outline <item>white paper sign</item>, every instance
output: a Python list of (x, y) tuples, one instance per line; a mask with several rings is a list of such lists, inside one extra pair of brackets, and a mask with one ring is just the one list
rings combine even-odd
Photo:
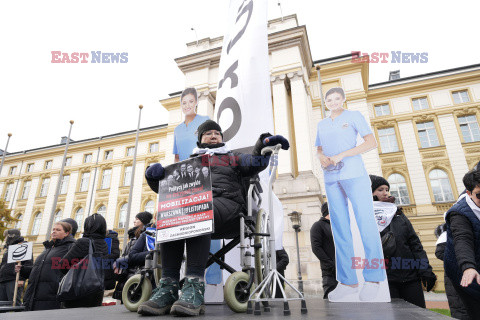
[(10, 245), (8, 248), (8, 256), (7, 263), (15, 263), (20, 261), (31, 260), (33, 257), (33, 242), (25, 242), (20, 244), (14, 245)]

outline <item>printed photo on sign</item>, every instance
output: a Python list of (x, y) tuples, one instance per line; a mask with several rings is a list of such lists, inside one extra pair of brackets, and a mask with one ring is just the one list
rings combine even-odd
[(157, 218), (157, 242), (164, 242), (192, 237), (213, 232), (213, 203), (210, 168), (208, 160), (202, 161), (202, 157), (196, 157), (176, 163), (172, 165), (165, 167), (165, 178), (160, 181), (159, 190), (159, 198)]

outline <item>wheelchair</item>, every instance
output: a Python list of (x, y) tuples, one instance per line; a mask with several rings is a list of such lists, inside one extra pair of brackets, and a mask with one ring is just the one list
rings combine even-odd
[[(232, 237), (229, 242), (214, 254), (210, 253), (207, 263), (207, 268), (214, 263), (220, 264), (221, 269), (227, 270), (231, 274), (224, 283), (224, 300), (231, 310), (239, 313), (247, 311), (249, 298), (255, 287), (261, 283), (270, 269), (271, 241), (269, 241), (269, 213), (261, 208), (262, 200), (261, 195), (262, 191), (259, 175), (249, 178), (247, 194), (247, 213), (240, 213), (240, 229), (238, 234)], [(152, 283), (158, 283), (161, 277), (160, 244), (155, 242), (155, 246), (146, 257), (145, 265), (141, 272), (128, 279), (124, 286), (122, 293), (122, 299), (125, 306), (129, 311), (136, 312), (140, 304), (148, 300), (152, 293)], [(240, 252), (240, 262), (241, 270), (237, 271), (225, 261), (225, 255), (238, 245)], [(277, 166), (277, 161), (271, 161), (271, 165), (266, 169), (277, 172), (271, 168)], [(271, 149), (276, 157), (281, 147), (277, 146)], [(270, 290), (266, 289), (265, 295), (269, 295)], [(212, 239), (215, 239), (215, 234), (212, 234)], [(249, 249), (253, 249), (253, 254)], [(252, 256), (254, 261), (252, 266)], [(271, 193), (272, 189), (267, 191)]]

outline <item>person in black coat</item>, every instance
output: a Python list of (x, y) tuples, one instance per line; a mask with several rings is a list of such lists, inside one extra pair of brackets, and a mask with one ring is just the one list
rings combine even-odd
[[(453, 285), (449, 277), (444, 272), (444, 279), (445, 289), (450, 311), (452, 318), (464, 320), (470, 320), (466, 309), (461, 299)], [(446, 227), (446, 223), (440, 225), (435, 229), (434, 233), (437, 238), (435, 254), (437, 258), (443, 262), (444, 260), (444, 253), (446, 245), (447, 236)]]
[(454, 206), (448, 210), (445, 217), (447, 228), (447, 242), (444, 254), (444, 265), (446, 274), (450, 278), (455, 289), (459, 295), (467, 310), (467, 312), (472, 319), (477, 319), (480, 312), (480, 170), (475, 169), (468, 172), (462, 179), (466, 189), (466, 194), (460, 198)]
[[(63, 257), (61, 261), (61, 265), (67, 265), (71, 267), (78, 261), (86, 257), (89, 252), (90, 241), (93, 241), (94, 252), (101, 255), (104, 260), (108, 253), (108, 249), (105, 241), (106, 231), (107, 231), (105, 218), (96, 213), (85, 219), (83, 237), (77, 240), (77, 241)], [(102, 306), (104, 290), (100, 291), (87, 297), (80, 298), (76, 300), (66, 301), (62, 305), (67, 308)], [(60, 270), (65, 274), (69, 271), (67, 269)]]
[(57, 293), (59, 284), (63, 276), (61, 269), (63, 267), (60, 260), (75, 242), (74, 238), (70, 235), (71, 229), (71, 225), (65, 222), (58, 222), (52, 227), (51, 240), (43, 242), (45, 249), (36, 259), (33, 266), (16, 266), (15, 271), (20, 272), (20, 276), (28, 279), (28, 283), (23, 300), (24, 305), (28, 311), (44, 310), (59, 309), (61, 306), (59, 301), (57, 301)]
[(120, 256), (118, 233), (112, 230), (108, 230), (105, 240), (109, 242), (110, 244), (107, 243), (108, 253), (105, 257), (107, 263), (104, 265), (105, 271), (105, 290), (111, 290), (115, 288), (116, 283), (116, 279), (114, 271), (114, 263)]
[(115, 269), (116, 277), (118, 281), (113, 294), (113, 298), (118, 300), (122, 300), (122, 294), (123, 288), (127, 280), (136, 273), (139, 267), (143, 266), (145, 261), (139, 262), (137, 266), (137, 264), (129, 263), (129, 256), (141, 235), (145, 230), (146, 226), (149, 225), (153, 217), (152, 213), (144, 211), (137, 214), (134, 221), (134, 227), (128, 230), (128, 236), (129, 240), (126, 245), (121, 257), (116, 260), (115, 265)]
[[(8, 251), (10, 246), (22, 243), (24, 239), (21, 235), (20, 230), (16, 229), (5, 230), (6, 242), (4, 247), (5, 251), (0, 265), (0, 301), (9, 301), (13, 302), (14, 291), (16, 283), (16, 278), (15, 267), (16, 263), (7, 263), (8, 259)], [(21, 305), (21, 298), (23, 291), (25, 278), (20, 277), (17, 286), (18, 286), (16, 300), (16, 304), (17, 306)], [(28, 267), (32, 267), (32, 260), (21, 261), (21, 265)]]
[[(285, 270), (289, 263), (289, 257), (287, 253), (283, 247), (281, 250), (276, 250), (276, 268), (279, 273), (284, 277), (285, 277)], [(276, 298), (283, 298), (283, 296), (277, 282), (277, 285), (275, 297)], [(283, 279), (279, 279), (282, 285), (282, 287), (284, 287), (284, 283)]]
[[(384, 219), (377, 218), (377, 222), (381, 221), (385, 229), (380, 232), (381, 237), (391, 230), (394, 233), (396, 249), (390, 257), (385, 257), (386, 261), (387, 275), (390, 293), (391, 298), (400, 298), (405, 300), (420, 307), (426, 308), (423, 291), (422, 282), (425, 286), (428, 292), (434, 287), (437, 277), (433, 272), (426, 253), (410, 221), (403, 213), (402, 209), (397, 207), (392, 213), (392, 216), (383, 217)], [(379, 176), (370, 175), (372, 186), (372, 193), (374, 201), (389, 202), (393, 205), (395, 198), (390, 196), (389, 191), (390, 186), (387, 180)]]
[(322, 273), (322, 284), (324, 292), (323, 299), (328, 299), (328, 294), (335, 289), (338, 283), (336, 279), (335, 258), (335, 246), (332, 233), (328, 208), (328, 204), (326, 201), (321, 208), (321, 212), (322, 216), (319, 221), (315, 222), (312, 226), (310, 232), (311, 243), (313, 252), (320, 262)]
[[(208, 154), (210, 163), (212, 186), (214, 222), (215, 233), (180, 240), (161, 243), (162, 279), (159, 289), (151, 299), (140, 306), (138, 312), (142, 314), (153, 315), (164, 314), (168, 311), (177, 315), (197, 315), (204, 311), (204, 294), (205, 286), (203, 281), (206, 263), (208, 259), (211, 238), (230, 238), (238, 234), (240, 230), (240, 213), (246, 210), (246, 201), (243, 178), (255, 175), (265, 169), (269, 163), (270, 153), (262, 156), (261, 149), (268, 145), (273, 146), (280, 142), (285, 150), (289, 148), (288, 142), (284, 137), (267, 134), (262, 134), (256, 143), (252, 154), (247, 154), (229, 151), (223, 142), (223, 134), (221, 128), (215, 121), (207, 120), (198, 127), (198, 148), (194, 149), (192, 157)], [(145, 175), (147, 182), (153, 191), (158, 193), (158, 184), (165, 176), (165, 171), (161, 164), (157, 163), (147, 168)], [(182, 290), (182, 295), (179, 300), (176, 294), (167, 302), (162, 295), (175, 290), (178, 286), (181, 265), (185, 244), (187, 253), (186, 273), (187, 279)], [(195, 304), (188, 302), (189, 297), (194, 297)], [(185, 294), (185, 290), (192, 290), (193, 296), (189, 293)]]

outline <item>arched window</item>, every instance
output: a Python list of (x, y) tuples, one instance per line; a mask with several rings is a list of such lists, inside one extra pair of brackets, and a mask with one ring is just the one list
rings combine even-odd
[(152, 200), (151, 200), (149, 201), (145, 204), (145, 211), (149, 212), (153, 214), (157, 213), (155, 211), (155, 202)]
[(31, 235), (38, 235), (39, 233), (41, 222), (41, 212), (37, 212), (35, 216), (34, 217), (31, 233)]
[(398, 205), (406, 205), (410, 204), (410, 202), (408, 190), (406, 182), (404, 177), (400, 174), (395, 173), (391, 175), (387, 179), (390, 185), (390, 194), (395, 197), (395, 203)]
[(18, 220), (15, 223), (14, 228), (16, 229), (20, 229), (21, 227), (23, 215), (21, 214), (17, 215), (15, 218)]
[(55, 214), (54, 219), (54, 223), (55, 223), (61, 220), (63, 216), (63, 214), (62, 210), (58, 210)]
[(82, 208), (78, 208), (75, 213), (75, 215), (74, 219), (77, 223), (79, 231), (80, 230), (81, 230), (83, 225), (84, 211), (84, 209)]
[(125, 227), (126, 217), (127, 213), (128, 203), (126, 203), (122, 205), (120, 209), (118, 223), (118, 228), (123, 228)]
[(106, 212), (106, 206), (104, 205), (102, 205), (97, 209), (97, 213), (101, 215), (105, 218)]
[(433, 194), (435, 202), (442, 202), (453, 201), (454, 199), (453, 193), (447, 173), (444, 171), (439, 169), (435, 169), (429, 172), (429, 177)]

